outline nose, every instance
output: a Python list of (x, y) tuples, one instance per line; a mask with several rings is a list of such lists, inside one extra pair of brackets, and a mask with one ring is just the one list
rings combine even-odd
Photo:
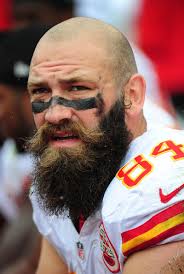
[(64, 120), (72, 120), (73, 113), (73, 109), (69, 107), (67, 107), (60, 105), (53, 105), (55, 106), (51, 106), (46, 110), (45, 117), (45, 121), (50, 123), (53, 124), (59, 124)]

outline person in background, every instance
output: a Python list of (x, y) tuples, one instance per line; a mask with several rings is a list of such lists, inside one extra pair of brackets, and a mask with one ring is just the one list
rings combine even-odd
[(180, 122), (182, 127), (184, 126), (184, 119), (183, 121), (184, 113), (184, 56), (183, 52), (184, 42), (184, 26), (183, 21), (184, 7), (184, 3), (182, 0), (170, 1), (166, 4), (164, 1), (154, 0), (156, 1), (146, 0), (142, 0), (142, 3), (137, 21), (138, 44), (146, 54), (147, 54), (154, 64), (157, 71), (163, 99), (167, 102), (169, 100), (177, 113), (179, 122)]
[[(39, 236), (32, 221), (32, 209), (28, 197), (28, 189), (31, 182), (32, 162), (30, 156), (25, 150), (25, 140), (33, 134), (35, 129), (29, 98), (27, 91), (27, 82), (29, 71), (29, 64), (36, 44), (49, 27), (42, 25), (35, 25), (5, 32), (0, 45), (0, 58), (1, 62), (0, 71), (0, 134), (1, 138), (4, 142), (0, 151), (0, 213), (3, 220), (1, 233), (0, 237), (1, 241), (0, 252), (0, 273), (9, 273), (13, 274), (18, 273), (34, 273), (34, 269), (39, 256)], [(33, 260), (32, 256), (37, 254), (37, 258)]]
[(115, 273), (131, 274), (138, 273), (150, 274), (157, 273), (173, 258), (184, 245), (183, 238), (184, 216), (183, 212), (184, 170), (184, 131), (158, 127), (148, 128), (143, 110), (146, 87), (144, 77), (138, 72), (132, 48), (124, 35), (112, 26), (95, 19), (76, 17), (61, 23), (50, 29), (41, 39), (37, 45), (32, 58), (28, 82), (28, 88), (37, 131), (28, 144), (29, 150), (35, 158), (32, 187), (30, 193), (33, 209), (33, 218), (43, 238), (41, 254), (37, 274), (76, 273), (100, 274)]
[(37, 23), (51, 25), (55, 25), (55, 24), (67, 19), (71, 18), (73, 15), (73, 9), (74, 5), (73, 0), (61, 0), (63, 1), (57, 0), (13, 0), (12, 12), (13, 16), (13, 24), (15, 28), (28, 25)]

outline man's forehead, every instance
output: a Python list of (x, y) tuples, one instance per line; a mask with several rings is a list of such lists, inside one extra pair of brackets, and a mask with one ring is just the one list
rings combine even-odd
[(36, 52), (32, 59), (30, 70), (30, 75), (34, 75), (38, 76), (44, 73), (57, 73), (57, 76), (60, 73), (63, 78), (67, 81), (67, 77), (72, 78), (80, 78), (78, 77), (87, 78), (91, 75), (95, 75), (91, 77), (95, 78), (103, 68), (104, 73), (108, 63), (108, 56), (102, 53), (101, 49), (94, 51), (92, 49), (93, 55), (90, 50), (81, 49), (81, 47), (76, 48), (73, 44), (70, 48), (65, 45), (65, 47), (61, 46), (62, 47), (53, 47), (53, 49), (45, 49), (46, 51), (40, 48), (40, 51)]
[(101, 79), (101, 71), (93, 70), (89, 68), (84, 68), (86, 69), (80, 68), (75, 68), (68, 70), (64, 72), (57, 66), (57, 71), (53, 71), (53, 67), (52, 69), (51, 67), (50, 74), (48, 70), (46, 75), (44, 72), (43, 74), (41, 70), (33, 68), (30, 74), (28, 82), (28, 88), (35, 85), (43, 84), (44, 81), (45, 83), (50, 80), (54, 79), (62, 83), (74, 83), (79, 82), (98, 83)]
[(99, 53), (98, 58), (103, 58), (103, 55), (107, 55), (107, 45), (101, 41), (97, 41), (100, 39), (95, 39), (95, 37), (92, 38), (88, 33), (88, 35), (61, 39), (56, 40), (52, 40), (49, 36), (45, 36), (41, 39), (36, 48), (32, 59), (32, 63), (34, 63), (42, 56), (48, 57), (51, 58), (51, 56), (55, 55), (66, 56), (72, 56), (70, 57), (77, 55), (79, 59), (82, 59), (82, 55), (83, 56), (88, 59), (95, 58), (93, 57), (98, 55)]

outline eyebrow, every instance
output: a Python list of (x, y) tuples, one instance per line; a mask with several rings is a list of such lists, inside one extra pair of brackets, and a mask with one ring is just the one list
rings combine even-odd
[(48, 86), (48, 84), (44, 81), (40, 81), (42, 80), (38, 81), (34, 81), (36, 82), (32, 81), (28, 82), (27, 84), (27, 88), (28, 92), (31, 88), (38, 87), (39, 87), (43, 85)]
[[(58, 82), (61, 83), (66, 83), (70, 84), (68, 83), (83, 82), (87, 82), (92, 83), (97, 82), (100, 80), (95, 77), (91, 77), (87, 75), (76, 76), (72, 76), (68, 75), (69, 76), (64, 76), (60, 78), (58, 78)], [(40, 80), (36, 80), (34, 81), (35, 80), (28, 82), (27, 88), (29, 89), (30, 88), (35, 86), (35, 87), (43, 85), (47, 85), (47, 83), (43, 80), (44, 81)]]
[(75, 76), (73, 77), (67, 76), (65, 77), (61, 78), (63, 79), (58, 79), (58, 81), (62, 83), (62, 82), (66, 83), (70, 84), (68, 83), (84, 82), (90, 82), (92, 83), (96, 81), (97, 80), (88, 76)]
[[(58, 79), (59, 84), (60, 83), (73, 84), (71, 83), (83, 82), (94, 83), (95, 81), (94, 79), (90, 79), (87, 77), (74, 77), (70, 78), (68, 77), (67, 79), (67, 77), (63, 79)], [(37, 81), (33, 82), (35, 81), (30, 82), (32, 81), (28, 82), (27, 87), (28, 90), (34, 87), (39, 87), (43, 85), (48, 86), (48, 84), (44, 81)]]

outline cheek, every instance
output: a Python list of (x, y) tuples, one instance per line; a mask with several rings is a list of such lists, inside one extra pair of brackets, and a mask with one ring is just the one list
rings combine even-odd
[(87, 128), (96, 128), (99, 124), (99, 123), (101, 116), (98, 115), (98, 111), (93, 109), (90, 110), (80, 111), (79, 111), (77, 115), (78, 116), (78, 120), (81, 121), (83, 125)]
[(45, 119), (44, 118), (45, 114), (43, 113), (39, 113), (37, 114), (33, 114), (35, 124), (37, 129), (38, 129), (45, 123)]
[[(75, 111), (72, 117), (72, 121), (75, 122), (80, 122), (87, 128), (95, 128), (98, 126), (101, 119), (101, 113), (100, 116), (97, 109), (88, 109), (90, 110), (76, 111)], [(46, 122), (45, 119), (45, 113), (43, 112), (41, 113), (33, 114), (35, 124), (37, 129), (38, 129)], [(61, 122), (62, 124), (62, 121)]]
[(104, 111), (105, 113), (109, 112), (109, 111), (117, 101), (118, 99), (117, 95), (115, 94), (112, 95), (111, 93), (111, 96), (104, 96), (104, 103), (105, 101), (104, 106)]

